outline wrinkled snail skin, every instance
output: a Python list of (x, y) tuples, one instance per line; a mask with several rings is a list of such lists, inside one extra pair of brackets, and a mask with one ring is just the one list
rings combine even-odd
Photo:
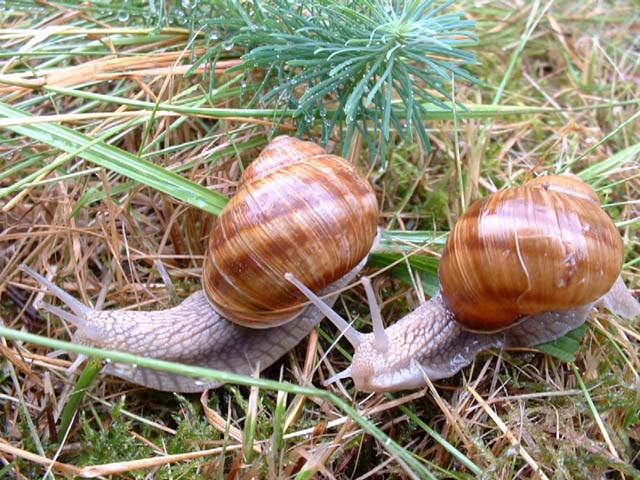
[(432, 381), (450, 377), (472, 362), (479, 352), (492, 348), (531, 346), (558, 338), (583, 323), (591, 309), (591, 305), (564, 312), (546, 312), (532, 316), (515, 327), (493, 334), (476, 333), (464, 329), (454, 320), (455, 316), (446, 306), (441, 295), (437, 295), (386, 329), (390, 345), (387, 352), (381, 352), (375, 348), (372, 336), (355, 348), (352, 364), (348, 372), (358, 390), (373, 392), (392, 391), (423, 387), (428, 379)]
[(372, 392), (394, 391), (424, 387), (428, 379), (432, 381), (450, 377), (472, 362), (478, 353), (489, 348), (516, 347), (528, 347), (555, 340), (584, 323), (594, 306), (602, 305), (613, 313), (629, 320), (640, 315), (640, 303), (633, 297), (620, 276), (609, 292), (596, 302), (569, 310), (544, 312), (527, 316), (515, 325), (500, 332), (486, 334), (467, 331), (454, 319), (455, 315), (446, 306), (440, 294), (435, 296), (386, 329), (389, 345), (386, 351), (377, 350), (372, 333), (363, 335), (360, 345), (356, 345), (351, 365), (339, 378), (350, 376), (358, 390)]
[[(74, 324), (77, 328), (73, 338), (74, 343), (127, 352), (147, 357), (205, 367), (230, 372), (249, 375), (268, 367), (293, 348), (325, 317), (315, 306), (307, 306), (296, 319), (288, 324), (266, 330), (260, 330), (244, 327), (231, 322), (213, 310), (203, 291), (199, 291), (186, 298), (180, 305), (170, 309), (150, 312), (128, 311), (99, 311), (86, 306), (57, 286), (28, 267), (21, 265), (21, 269), (33, 277), (52, 294), (66, 304), (74, 313), (68, 313), (44, 303), (42, 308), (62, 317)], [(220, 386), (221, 383), (199, 381), (193, 378), (155, 370), (111, 362), (104, 368), (106, 373), (143, 386), (161, 391), (196, 392)], [(347, 287), (366, 263), (365, 258), (352, 270), (321, 292), (329, 305), (336, 301), (339, 291)]]

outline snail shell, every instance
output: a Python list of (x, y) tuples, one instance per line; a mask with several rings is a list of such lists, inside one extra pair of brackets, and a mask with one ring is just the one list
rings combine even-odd
[(544, 311), (566, 310), (594, 302), (610, 290), (620, 273), (623, 259), (622, 240), (613, 222), (600, 206), (595, 192), (577, 177), (565, 175), (541, 177), (522, 186), (497, 192), (471, 205), (451, 232), (441, 259), (439, 273), (443, 299), (465, 328), (478, 331), (494, 331), (502, 329), (525, 316)]
[(283, 136), (273, 140), (243, 174), (239, 190), (222, 211), (211, 233), (209, 247), (203, 267), (203, 286), (209, 300), (217, 311), (227, 318), (242, 325), (258, 328), (267, 328), (287, 322), (299, 312), (306, 299), (299, 290), (284, 279), (284, 274), (290, 271), (316, 292), (333, 283), (355, 267), (369, 252), (376, 234), (378, 210), (375, 194), (366, 179), (350, 164), (340, 157), (327, 154), (319, 145)]

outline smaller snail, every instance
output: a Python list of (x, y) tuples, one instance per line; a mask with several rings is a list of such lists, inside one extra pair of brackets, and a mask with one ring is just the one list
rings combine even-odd
[[(343, 332), (355, 349), (350, 367), (328, 381), (351, 377), (357, 389), (365, 391), (389, 391), (421, 387), (426, 381), (449, 377), (471, 362), (479, 351), (493, 347), (537, 345), (557, 338), (583, 323), (594, 305), (601, 303), (612, 312), (630, 319), (640, 314), (640, 304), (633, 298), (620, 277), (623, 255), (621, 239), (614, 224), (600, 206), (595, 192), (577, 177), (570, 175), (541, 177), (520, 187), (499, 191), (471, 205), (450, 233), (440, 262), (439, 273), (441, 292), (385, 330), (372, 300), (373, 334), (363, 334), (356, 331), (316, 297), (292, 274), (287, 275), (288, 280), (297, 285)], [(375, 299), (370, 286), (364, 282), (369, 298)]]
[[(224, 208), (212, 229), (203, 267), (203, 291), (196, 292), (172, 309), (152, 312), (124, 311), (97, 311), (85, 305), (26, 266), (21, 267), (68, 306), (72, 313), (46, 303), (42, 307), (77, 326), (73, 341), (155, 358), (246, 374), (266, 368), (301, 341), (324, 316), (315, 306), (304, 306), (306, 300), (299, 290), (284, 279), (285, 272), (292, 272), (314, 290), (334, 301), (338, 291), (346, 286), (364, 265), (377, 232), (378, 209), (375, 194), (366, 179), (350, 164), (340, 157), (327, 154), (320, 146), (283, 135), (274, 139), (244, 172), (237, 193)], [(214, 386), (185, 377), (147, 369), (109, 363), (106, 372), (157, 390), (191, 392)]]

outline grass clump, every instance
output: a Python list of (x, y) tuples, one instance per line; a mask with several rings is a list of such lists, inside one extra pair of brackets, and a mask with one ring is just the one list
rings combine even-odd
[[(533, 175), (571, 170), (596, 187), (602, 203), (617, 224), (625, 244), (624, 281), (637, 291), (640, 284), (638, 237), (640, 185), (637, 157), (640, 152), (637, 7), (632, 1), (529, 3), (517, 7), (493, 2), (306, 2), (160, 1), (86, 2), (17, 0), (0, 6), (0, 125), (0, 320), (15, 332), (32, 331), (53, 342), (70, 337), (68, 327), (58, 319), (28, 309), (33, 284), (16, 272), (20, 263), (32, 264), (86, 303), (97, 301), (107, 277), (104, 307), (165, 308), (198, 288), (205, 239), (212, 217), (234, 192), (241, 171), (275, 133), (304, 134), (345, 155), (369, 175), (382, 207), (381, 223), (391, 230), (383, 240), (398, 250), (374, 255), (369, 264), (387, 323), (396, 320), (437, 288), (437, 261), (445, 234), (472, 200), (506, 185), (519, 185)], [(325, 325), (260, 379), (230, 377), (231, 383), (205, 398), (154, 393), (106, 376), (90, 382), (66, 439), (60, 428), (78, 375), (69, 369), (74, 358), (55, 349), (86, 351), (66, 344), (5, 340), (0, 344), (1, 476), (28, 478), (100, 475), (106, 478), (284, 478), (368, 476), (372, 478), (634, 478), (640, 476), (639, 327), (603, 312), (595, 312), (563, 361), (553, 348), (484, 352), (464, 371), (423, 391), (371, 396), (354, 392), (351, 387), (309, 388), (349, 363), (350, 347), (331, 348), (336, 333)], [(369, 319), (363, 292), (356, 288), (343, 295), (336, 308), (366, 330)], [(444, 33), (429, 45), (424, 34), (430, 28)]]

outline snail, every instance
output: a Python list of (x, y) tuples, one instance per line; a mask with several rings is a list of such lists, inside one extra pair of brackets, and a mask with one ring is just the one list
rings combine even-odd
[[(74, 342), (156, 358), (247, 374), (266, 368), (301, 341), (324, 316), (316, 307), (302, 305), (308, 303), (300, 291), (284, 279), (285, 272), (292, 272), (314, 291), (334, 301), (339, 290), (347, 286), (364, 264), (377, 233), (378, 208), (375, 194), (368, 182), (350, 163), (312, 143), (285, 136), (273, 139), (243, 173), (238, 190), (221, 212), (210, 234), (209, 246), (203, 265), (203, 290), (194, 293), (173, 309), (153, 312), (123, 311), (97, 311), (79, 301), (28, 267), (21, 267), (67, 305), (72, 313), (45, 303), (42, 307), (75, 325)], [(107, 373), (157, 390), (191, 392), (218, 385), (160, 371), (112, 363), (106, 365)]]
[[(326, 315), (355, 347), (351, 366), (327, 381), (351, 377), (356, 388), (363, 391), (389, 391), (421, 387), (428, 381), (449, 377), (471, 362), (479, 351), (494, 347), (535, 345), (557, 338), (583, 323), (594, 305), (600, 302), (613, 312), (628, 318), (640, 314), (640, 305), (621, 280), (622, 242), (614, 224), (601, 207), (593, 189), (572, 175), (539, 177), (521, 187), (502, 190), (473, 204), (458, 221), (445, 245), (438, 272), (442, 291), (385, 330), (368, 277), (362, 277), (372, 311), (373, 333), (359, 333), (331, 309), (339, 289), (347, 285), (362, 268), (375, 237), (377, 210), (375, 197), (367, 182), (348, 164), (310, 143), (278, 136), (243, 174), (243, 182), (256, 178), (259, 184), (277, 176), (279, 157), (297, 156), (296, 164), (307, 165), (316, 157), (340, 165), (342, 174), (322, 170), (322, 175), (342, 197), (355, 192), (360, 199), (347, 208), (352, 219), (338, 225), (339, 235), (320, 230), (320, 242), (311, 247), (306, 244), (311, 230), (303, 227), (296, 233), (281, 225), (276, 231), (287, 231), (288, 243), (306, 253), (295, 257), (302, 269), (278, 264), (275, 280), (287, 280), (276, 288), (257, 282), (249, 272), (255, 259), (271, 253), (284, 254), (284, 240), (274, 240), (246, 253), (244, 239), (267, 222), (261, 213), (243, 235), (229, 234), (234, 214), (226, 215), (241, 203), (245, 194), (272, 214), (276, 224), (286, 213), (264, 199), (244, 182), (221, 216), (213, 231), (203, 270), (205, 293), (198, 291), (177, 307), (160, 312), (104, 312), (91, 309), (27, 267), (23, 268), (72, 310), (73, 314), (48, 304), (43, 307), (78, 326), (74, 340), (125, 351), (246, 374), (266, 367), (295, 345)], [(214, 386), (175, 375), (140, 368), (110, 364), (107, 372), (154, 389), (190, 392)], [(311, 218), (332, 216), (333, 210), (315, 197), (307, 203), (289, 198), (295, 189), (290, 185), (280, 197), (290, 206), (311, 210)], [(337, 271), (324, 265), (319, 247), (334, 241), (339, 242), (328, 249), (331, 260), (347, 249), (359, 252)], [(217, 251), (240, 256), (228, 269), (219, 262)], [(238, 273), (253, 290), (243, 293), (228, 278)], [(333, 270), (326, 280), (317, 282), (313, 275), (321, 266)], [(305, 297), (313, 303), (300, 311), (301, 299)], [(337, 187), (344, 182), (355, 181), (355, 186)]]
[(594, 191), (577, 177), (568, 175), (538, 177), (521, 187), (499, 191), (471, 205), (458, 221), (447, 239), (439, 265), (440, 292), (385, 330), (378, 313), (374, 294), (367, 282), (363, 282), (370, 299), (374, 333), (364, 334), (356, 331), (327, 306), (292, 275), (286, 276), (339, 327), (354, 347), (354, 354), (349, 368), (329, 379), (327, 383), (351, 376), (357, 390), (373, 392), (390, 391), (422, 387), (427, 381), (450, 377), (470, 363), (481, 350), (498, 347), (532, 346), (553, 340), (582, 324), (595, 304), (601, 303), (612, 312), (630, 319), (640, 314), (640, 306), (620, 278), (623, 254), (621, 237), (612, 221), (601, 207)]

